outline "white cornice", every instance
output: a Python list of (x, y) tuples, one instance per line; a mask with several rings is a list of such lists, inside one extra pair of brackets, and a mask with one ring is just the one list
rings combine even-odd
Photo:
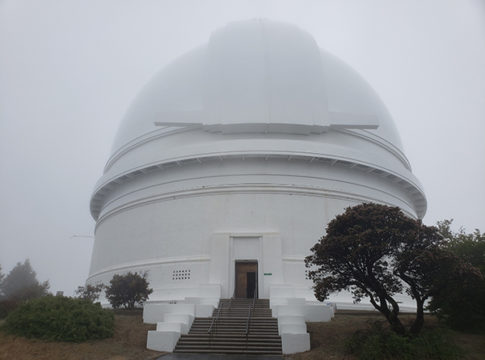
[(150, 164), (132, 169), (122, 174), (118, 174), (110, 179), (105, 179), (105, 181), (98, 185), (93, 194), (91, 201), (91, 213), (96, 220), (105, 204), (103, 199), (108, 192), (115, 187), (130, 180), (134, 177), (153, 171), (160, 171), (175, 166), (188, 166), (211, 160), (221, 160), (231, 158), (265, 158), (269, 157), (287, 158), (291, 157), (292, 161), (299, 161), (312, 162), (316, 159), (321, 162), (328, 163), (332, 166), (346, 166), (351, 168), (355, 171), (372, 172), (378, 176), (390, 178), (390, 180), (399, 184), (405, 188), (415, 197), (414, 203), (412, 207), (416, 209), (417, 214), (421, 218), (424, 214), (426, 210), (426, 199), (424, 194), (418, 181), (409, 173), (410, 177), (406, 177), (393, 171), (374, 164), (370, 164), (356, 161), (354, 159), (333, 157), (329, 158), (322, 157), (315, 154), (274, 154), (270, 155), (264, 154), (226, 154), (222, 153), (195, 159), (193, 158), (173, 160), (169, 163)]
[[(217, 131), (217, 126), (206, 126), (205, 130), (202, 130), (203, 126), (195, 124), (189, 125), (181, 125), (175, 126), (173, 123), (172, 126), (159, 127), (159, 128), (133, 139), (119, 148), (111, 155), (106, 164), (104, 169), (104, 173), (108, 172), (111, 167), (126, 154), (144, 145), (162, 138), (186, 132), (199, 131), (205, 131), (227, 136), (234, 134), (230, 132)], [(368, 141), (392, 154), (409, 170), (411, 170), (410, 163), (402, 151), (390, 142), (383, 138), (374, 134), (367, 130), (361, 129), (352, 129), (333, 127), (325, 127), (324, 129), (309, 131), (314, 128), (302, 125), (305, 129), (310, 128), (307, 132), (298, 134), (304, 136), (320, 134), (331, 128), (332, 131), (360, 138)], [(195, 156), (203, 156), (201, 153)], [(263, 134), (266, 132), (262, 131), (259, 133)], [(251, 136), (251, 133), (246, 134)]]

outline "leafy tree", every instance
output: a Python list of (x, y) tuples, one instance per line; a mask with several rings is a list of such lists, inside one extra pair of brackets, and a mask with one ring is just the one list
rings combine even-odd
[(79, 298), (91, 301), (91, 302), (95, 302), (99, 297), (101, 293), (104, 289), (104, 285), (102, 284), (92, 285), (88, 284), (85, 286), (78, 286), (77, 290), (74, 291), (78, 298)]
[(1, 264), (0, 267), (0, 299), (2, 299), (4, 295), (3, 292), (2, 285), (5, 275), (3, 274)]
[(143, 301), (146, 301), (153, 290), (149, 288), (149, 284), (147, 280), (147, 276), (146, 272), (141, 274), (128, 272), (127, 274), (123, 275), (115, 274), (110, 282), (110, 286), (106, 287), (106, 296), (112, 307), (116, 309), (122, 307), (126, 309), (134, 309), (136, 305), (142, 305)]
[(438, 222), (439, 231), (448, 239), (443, 246), (455, 256), (454, 261), (448, 260), (448, 266), (443, 268), (434, 278), (435, 289), (428, 308), (436, 314), (442, 320), (452, 327), (461, 330), (485, 330), (485, 235), (477, 229), (472, 233), (468, 235), (462, 227), (457, 232), (451, 231), (452, 219)]
[(438, 221), (437, 226), (440, 233), (446, 238), (447, 242), (445, 246), (456, 255), (472, 265), (480, 269), (481, 273), (485, 276), (485, 233), (481, 233), (479, 229), (475, 229), (473, 233), (466, 233), (465, 229), (461, 227), (458, 231), (453, 231), (451, 228), (453, 219), (449, 220)]
[(445, 255), (445, 251), (438, 249), (443, 240), (436, 227), (425, 227), (420, 221), (409, 218), (402, 213), (399, 208), (369, 203), (348, 208), (328, 224), (326, 233), (312, 249), (312, 254), (305, 259), (306, 264), (310, 269), (309, 276), (315, 283), (314, 288), (316, 297), (322, 301), (331, 293), (349, 289), (357, 303), (364, 297), (369, 297), (372, 305), (385, 316), (393, 331), (401, 335), (407, 334), (407, 330), (399, 317), (399, 304), (393, 297), (397, 293), (407, 292), (416, 302), (417, 311), (416, 317), (410, 328), (410, 332), (416, 334), (421, 330), (424, 322), (424, 303), (435, 289), (429, 276), (439, 270), (439, 258)]
[(49, 285), (48, 281), (41, 283), (37, 280), (35, 271), (32, 268), (28, 259), (26, 259), (22, 265), (19, 261), (0, 284), (0, 290), (4, 297), (8, 299), (21, 300), (19, 301), (26, 300), (46, 295), (48, 294)]

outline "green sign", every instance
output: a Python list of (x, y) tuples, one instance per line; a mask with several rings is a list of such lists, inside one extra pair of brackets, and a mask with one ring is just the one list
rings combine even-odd
[(273, 274), (271, 273), (264, 273), (264, 276), (270, 276)]

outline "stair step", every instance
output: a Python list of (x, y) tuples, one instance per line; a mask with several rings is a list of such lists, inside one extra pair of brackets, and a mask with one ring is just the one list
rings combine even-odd
[(198, 343), (200, 344), (177, 345), (176, 350), (181, 349), (192, 349), (196, 348), (203, 349), (215, 348), (220, 349), (231, 349), (242, 348), (255, 350), (257, 349), (264, 350), (268, 349), (273, 351), (279, 347), (281, 348), (281, 344), (272, 346), (264, 344), (243, 344), (239, 343), (217, 344), (202, 344)]
[(281, 347), (281, 342), (267, 342), (261, 341), (257, 342), (235, 341), (219, 340), (221, 341), (186, 341), (178, 343), (177, 346), (179, 348), (186, 346), (194, 346), (198, 345), (209, 346), (236, 346), (234, 345), (241, 346), (254, 346), (277, 347)]
[(281, 351), (281, 344), (273, 344), (269, 345), (261, 343), (256, 344), (236, 343), (192, 343), (188, 344), (178, 344), (174, 351), (174, 352), (178, 352), (179, 350), (188, 349), (239, 349), (264, 350)]
[(224, 337), (200, 338), (198, 337), (193, 339), (191, 338), (180, 339), (177, 345), (182, 344), (205, 343), (206, 345), (213, 344), (236, 343), (245, 345), (248, 344), (268, 344), (269, 346), (281, 343), (281, 339), (275, 337), (267, 339), (259, 338), (246, 339), (246, 337), (239, 337), (230, 336), (228, 337)]
[(211, 334), (213, 335), (205, 334), (194, 334), (184, 335), (179, 339), (182, 340), (188, 338), (200, 339), (202, 340), (219, 339), (236, 339), (243, 338), (246, 342), (246, 340), (251, 341), (255, 339), (266, 339), (269, 341), (278, 341), (281, 339), (277, 333), (272, 334), (256, 335), (252, 335), (246, 336), (245, 334), (237, 333), (225, 333), (223, 334)]
[(265, 346), (269, 347), (273, 346), (281, 346), (281, 342), (273, 342), (269, 343), (264, 341), (252, 342), (246, 342), (245, 340), (237, 341), (228, 341), (223, 339), (218, 341), (207, 341), (209, 342), (201, 341), (184, 341), (176, 345), (179, 347), (186, 346), (204, 345), (205, 346), (231, 346), (235, 345), (240, 346)]
[[(242, 337), (241, 333), (219, 333), (213, 334), (203, 333), (201, 334), (187, 334), (181, 335), (181, 339), (189, 337), (203, 337), (208, 338), (212, 336), (223, 337)], [(262, 336), (255, 334), (250, 334), (244, 335), (245, 339), (246, 337), (250, 339), (253, 338), (259, 338)], [(275, 337), (280, 338), (279, 335), (271, 334), (269, 334), (264, 336), (266, 338), (270, 338)]]
[[(241, 330), (241, 329), (229, 329), (225, 331), (213, 332), (209, 334), (207, 331), (203, 332), (194, 332), (187, 334), (191, 336), (194, 335), (203, 335), (207, 334), (212, 335), (228, 335), (226, 334), (233, 335), (242, 335), (246, 336), (246, 332), (245, 329)], [(278, 335), (278, 331), (252, 331), (251, 334), (259, 336), (276, 335)]]
[(267, 350), (260, 351), (256, 350), (249, 350), (235, 349), (231, 350), (227, 349), (222, 350), (220, 349), (182, 349), (178, 350), (175, 350), (175, 352), (186, 353), (213, 353), (230, 354), (228, 353), (235, 354), (275, 354), (281, 355), (281, 350), (273, 350), (275, 351)]
[(254, 337), (248, 337), (239, 335), (239, 336), (230, 335), (212, 336), (205, 336), (201, 335), (199, 336), (195, 335), (195, 336), (186, 335), (185, 337), (179, 339), (179, 341), (233, 341), (256, 342), (280, 342), (281, 340), (278, 335), (273, 335), (266, 337), (267, 336), (261, 337), (262, 336)]
[[(281, 354), (281, 338), (278, 333), (278, 326), (277, 319), (273, 319), (268, 299), (258, 299), (253, 303), (253, 299), (220, 299), (219, 308), (214, 310), (213, 317), (195, 319), (188, 334), (181, 336), (173, 352), (212, 353), (269, 354)], [(248, 314), (250, 314), (249, 327), (248, 323)], [(211, 334), (207, 333), (211, 327)], [(249, 333), (245, 334), (248, 328)]]

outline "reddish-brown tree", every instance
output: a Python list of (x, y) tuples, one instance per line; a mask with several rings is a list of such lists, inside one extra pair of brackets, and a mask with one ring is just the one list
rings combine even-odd
[[(419, 221), (404, 215), (399, 208), (369, 203), (348, 208), (328, 224), (326, 233), (312, 249), (312, 254), (306, 258), (306, 264), (310, 269), (309, 276), (315, 283), (314, 288), (316, 296), (319, 300), (324, 300), (330, 293), (349, 289), (357, 302), (368, 296), (372, 305), (383, 314), (395, 332), (402, 335), (410, 332), (416, 334), (421, 330), (424, 320), (424, 303), (435, 289), (432, 280), (433, 274), (440, 269), (439, 259), (445, 252), (438, 247), (444, 241), (437, 228), (425, 226)], [(416, 302), (417, 311), (415, 319), (410, 329), (406, 329), (399, 317), (399, 305), (393, 296), (404, 292), (408, 293)]]

